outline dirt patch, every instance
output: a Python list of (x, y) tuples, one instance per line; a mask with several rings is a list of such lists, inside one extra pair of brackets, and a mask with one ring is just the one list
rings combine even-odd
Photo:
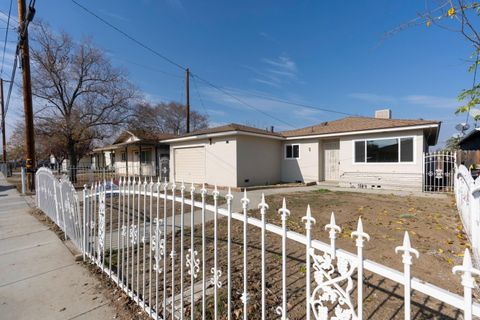
[[(370, 235), (371, 241), (365, 243), (364, 252), (365, 258), (388, 266), (401, 271), (403, 267), (401, 256), (396, 254), (394, 248), (402, 244), (405, 231), (409, 232), (412, 246), (420, 252), (420, 259), (413, 259), (412, 276), (457, 293), (463, 293), (460, 277), (452, 274), (451, 268), (462, 263), (464, 249), (470, 247), (456, 208), (454, 198), (428, 198), (422, 197), (351, 193), (347, 192), (328, 192), (321, 188), (317, 191), (304, 192), (282, 195), (275, 195), (267, 197), (270, 208), (267, 215), (269, 222), (280, 225), (281, 221), (278, 213), (284, 197), (291, 212), (288, 222), (288, 229), (301, 233), (305, 233), (304, 225), (300, 219), (305, 215), (307, 204), (311, 206), (312, 215), (316, 220), (316, 224), (312, 230), (312, 238), (329, 243), (328, 232), (324, 231), (324, 226), (329, 223), (331, 213), (335, 212), (336, 224), (342, 228), (342, 232), (338, 236), (337, 247), (352, 252), (356, 252), (355, 242), (350, 236), (352, 231), (356, 230), (358, 218), (362, 217), (364, 231)], [(254, 214), (258, 216), (256, 210)]]

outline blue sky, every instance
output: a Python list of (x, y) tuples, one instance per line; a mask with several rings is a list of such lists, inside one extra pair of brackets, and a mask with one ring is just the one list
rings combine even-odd
[[(433, 27), (422, 26), (409, 28), (385, 39), (384, 33), (409, 20), (424, 9), (424, 1), (354, 1), (346, 2), (302, 1), (190, 1), (182, 0), (144, 1), (77, 0), (97, 14), (151, 47), (209, 81), (230, 91), (237, 97), (261, 111), (254, 110), (198, 80), (192, 80), (190, 88), (192, 109), (208, 114), (212, 125), (234, 122), (263, 127), (274, 125), (277, 130), (301, 127), (338, 118), (342, 115), (283, 104), (264, 99), (260, 96), (270, 96), (348, 113), (370, 116), (379, 108), (392, 108), (394, 118), (422, 118), (442, 121), (441, 144), (455, 132), (454, 125), (465, 120), (465, 115), (455, 116), (454, 111), (458, 103), (456, 98), (460, 90), (471, 86), (472, 75), (467, 72), (467, 60), (473, 48), (459, 35)], [(105, 50), (114, 64), (127, 70), (132, 81), (151, 101), (185, 101), (184, 76), (182, 71), (135, 44), (87, 14), (69, 0), (45, 0), (36, 2), (37, 12), (36, 18), (48, 22), (54, 30), (65, 30), (78, 39), (89, 35), (97, 45)], [(12, 124), (23, 115), (16, 91), (7, 119), (7, 130), (11, 131)], [(3, 78), (9, 78), (16, 35), (10, 32)], [(0, 33), (4, 33), (9, 2), (0, 2)], [(12, 13), (17, 17), (15, 0)]]

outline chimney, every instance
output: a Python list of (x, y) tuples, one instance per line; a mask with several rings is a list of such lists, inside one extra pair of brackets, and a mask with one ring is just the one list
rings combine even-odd
[(391, 119), (392, 117), (392, 113), (390, 109), (383, 109), (381, 110), (376, 110), (375, 113), (375, 118), (380, 119)]

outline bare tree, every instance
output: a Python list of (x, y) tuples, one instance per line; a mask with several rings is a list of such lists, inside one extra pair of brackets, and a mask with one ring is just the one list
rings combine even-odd
[[(35, 29), (34, 36), (37, 45), (32, 49), (31, 55), (34, 66), (32, 76), (32, 92), (38, 102), (35, 115), (45, 134), (51, 136), (59, 135), (64, 142), (71, 166), (76, 166), (80, 150), (79, 145), (89, 145), (91, 141), (110, 135), (115, 127), (125, 123), (131, 113), (131, 106), (137, 95), (137, 91), (132, 84), (128, 81), (124, 72), (113, 67), (108, 59), (102, 51), (94, 46), (88, 38), (76, 43), (67, 33), (54, 34), (45, 24), (38, 24)], [(70, 175), (75, 179), (75, 172)]]
[[(186, 132), (186, 110), (184, 105), (175, 102), (161, 103), (153, 105), (147, 103), (137, 104), (131, 123), (128, 125), (133, 129), (139, 129), (157, 132), (181, 134)], [(192, 131), (203, 129), (208, 127), (208, 117), (205, 115), (195, 111), (190, 111), (190, 127)]]

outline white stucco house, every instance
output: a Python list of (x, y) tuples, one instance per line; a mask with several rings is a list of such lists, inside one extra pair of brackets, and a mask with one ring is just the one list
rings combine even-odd
[(345, 187), (422, 190), (423, 152), (428, 151), (428, 147), (437, 144), (441, 121), (392, 119), (390, 110), (376, 111), (375, 117), (349, 117), (295, 130), (274, 132), (237, 124), (231, 124), (199, 131), (162, 141), (162, 143), (170, 145), (170, 180), (200, 183), (204, 182), (211, 185), (242, 187), (274, 184), (282, 182), (302, 182), (306, 183), (328, 181)]

